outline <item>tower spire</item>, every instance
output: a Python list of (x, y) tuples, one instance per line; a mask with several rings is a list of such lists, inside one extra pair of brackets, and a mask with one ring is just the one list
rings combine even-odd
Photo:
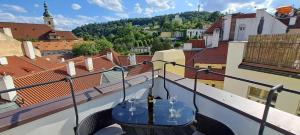
[(51, 17), (50, 12), (49, 14), (48, 7), (46, 1), (44, 1), (44, 11), (43, 16), (46, 17)]

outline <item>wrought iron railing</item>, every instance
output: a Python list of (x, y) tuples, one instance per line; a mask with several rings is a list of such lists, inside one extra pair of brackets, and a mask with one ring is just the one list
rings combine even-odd
[(103, 73), (111, 71), (120, 71), (122, 72), (123, 96), (123, 100), (121, 101), (125, 101), (126, 96), (124, 71), (126, 68), (140, 66), (140, 65), (151, 64), (152, 66), (152, 85), (149, 92), (152, 92), (152, 89), (154, 85), (154, 62), (163, 62), (164, 64), (164, 72), (163, 76), (164, 82), (164, 88), (167, 94), (167, 98), (169, 98), (169, 90), (167, 89), (166, 82), (166, 74), (167, 70), (166, 68), (168, 64), (175, 66), (178, 66), (194, 70), (196, 72), (195, 75), (194, 82), (193, 99), (193, 103), (197, 114), (199, 109), (198, 108), (196, 104), (197, 86), (198, 75), (200, 72), (204, 72), (207, 74), (212, 74), (221, 76), (237, 80), (255, 84), (271, 88), (269, 93), (268, 94), (262, 119), (260, 122), (260, 127), (258, 135), (262, 135), (267, 122), (266, 122), (269, 110), (271, 106), (271, 104), (272, 98), (275, 92), (279, 92), (283, 91), (292, 93), (300, 95), (300, 91), (297, 91), (284, 88), (281, 84), (275, 86), (258, 82), (232, 76), (227, 75), (220, 73), (212, 71), (209, 69), (201, 69), (188, 66), (184, 65), (178, 64), (175, 62), (170, 62), (161, 60), (157, 60), (155, 61), (145, 61), (141, 63), (134, 65), (119, 67), (115, 67), (111, 69), (101, 71), (73, 77), (70, 76), (66, 76), (65, 78), (53, 81), (52, 81), (25, 86), (17, 88), (9, 89), (0, 91), (0, 94), (15, 91), (21, 91), (29, 88), (41, 86), (65, 81), (69, 82), (70, 87), (71, 89), (70, 93), (71, 93), (75, 113), (76, 123), (75, 131), (79, 124), (79, 120), (78, 113), (77, 104), (75, 96), (74, 88), (74, 84), (73, 80), (84, 77)]

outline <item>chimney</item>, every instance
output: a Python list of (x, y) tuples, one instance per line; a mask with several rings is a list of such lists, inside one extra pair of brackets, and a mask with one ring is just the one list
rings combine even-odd
[(136, 65), (136, 55), (134, 54), (130, 54), (129, 59), (130, 65)]
[(36, 56), (35, 55), (33, 46), (31, 41), (24, 41), (23, 43), (25, 51), (25, 55), (29, 58), (31, 59), (35, 59)]
[(259, 18), (264, 17), (264, 14), (267, 13), (266, 10), (266, 8), (261, 8), (263, 9), (257, 9), (256, 12), (256, 18)]
[(0, 57), (0, 65), (7, 65), (8, 63), (7, 58), (5, 57)]
[(184, 43), (183, 51), (184, 50), (192, 50), (192, 43)]
[(76, 74), (75, 65), (74, 61), (69, 61), (66, 66), (67, 67), (67, 71), (68, 75), (73, 76), (77, 75)]
[(112, 63), (113, 61), (113, 56), (112, 52), (107, 52), (106, 56), (108, 60), (109, 59)]
[(10, 28), (2, 28), (1, 32), (2, 32), (6, 35), (12, 37), (13, 37), (12, 33)]
[(65, 59), (63, 58), (61, 58), (61, 62), (65, 62)]
[(295, 25), (297, 20), (297, 16), (293, 16), (295, 17), (291, 17), (289, 23), (290, 27), (291, 26)]
[(93, 72), (93, 61), (91, 57), (89, 57), (85, 59), (85, 65), (87, 70), (91, 72), (92, 70)]
[[(13, 79), (10, 75), (7, 75), (3, 76), (0, 80), (0, 90), (4, 90), (11, 89), (15, 88), (13, 81)], [(17, 91), (13, 91), (9, 92), (1, 94), (1, 98), (9, 101), (13, 101), (15, 100), (17, 95), (16, 92)]]

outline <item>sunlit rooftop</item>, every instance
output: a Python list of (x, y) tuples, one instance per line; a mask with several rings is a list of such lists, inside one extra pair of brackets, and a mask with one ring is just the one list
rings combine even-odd
[[(67, 135), (76, 133), (81, 135), (100, 134), (111, 134), (114, 128), (119, 128), (122, 134), (143, 134), (144, 129), (137, 126), (134, 127), (134, 132), (130, 129), (128, 125), (122, 125), (112, 117), (112, 110), (125, 100), (125, 102), (133, 98), (143, 100), (147, 100), (147, 95), (151, 89), (152, 94), (157, 100), (166, 99), (171, 95), (176, 95), (178, 102), (183, 104), (192, 109), (195, 116), (192, 122), (180, 128), (171, 126), (154, 130), (154, 134), (203, 134), (207, 135), (214, 134), (230, 134), (245, 135), (262, 134), (266, 135), (283, 134), (300, 134), (300, 117), (293, 115), (271, 107), (268, 104), (264, 105), (233, 94), (204, 84), (187, 78), (182, 77), (162, 69), (158, 69), (152, 72), (147, 72), (135, 75), (129, 76), (124, 71), (124, 82), (122, 78), (122, 69), (137, 68), (146, 64), (151, 64), (151, 62), (144, 62), (138, 64), (122, 68), (116, 67), (110, 70), (104, 70), (61, 79), (56, 81), (46, 82), (4, 91), (1, 92), (26, 90), (31, 87), (43, 87), (53, 83), (68, 82), (70, 94), (63, 97), (52, 99), (45, 102), (19, 108), (2, 113), (0, 119), (1, 127), (0, 125), (1, 134), (6, 135), (15, 135), (19, 134), (32, 135), (51, 135)], [(104, 74), (106, 79), (101, 85), (96, 85), (82, 91), (73, 90), (73, 84), (77, 79), (81, 79), (98, 74)], [(184, 68), (190, 68), (196, 72), (204, 72), (208, 74), (225, 75), (205, 69), (201, 70), (189, 67)], [(276, 86), (270, 86), (270, 90), (275, 91), (286, 90), (280, 85)], [(175, 63), (168, 63), (163, 65), (176, 66), (185, 66)], [(242, 81), (250, 81), (228, 76), (224, 76)], [(265, 84), (253, 81), (260, 86)], [(52, 87), (52, 89), (59, 89), (59, 87)], [(75, 92), (73, 97), (71, 92)], [(112, 131), (102, 131), (111, 129)]]

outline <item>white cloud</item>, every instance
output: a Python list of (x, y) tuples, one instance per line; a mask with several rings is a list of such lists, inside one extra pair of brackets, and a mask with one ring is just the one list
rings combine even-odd
[(155, 11), (151, 8), (146, 8), (144, 12), (145, 15), (149, 17), (151, 17), (154, 12)]
[(97, 6), (108, 9), (109, 10), (115, 11), (117, 12), (121, 12), (125, 11), (123, 9), (122, 0), (87, 0), (88, 2), (88, 3), (97, 5)]
[(71, 6), (71, 7), (73, 10), (77, 10), (81, 9), (81, 6), (79, 4), (75, 3), (74, 2)]
[(257, 9), (259, 9), (266, 8), (268, 12), (274, 12), (275, 10), (272, 6), (273, 0), (266, 0), (262, 2), (249, 1), (251, 2), (234, 2), (227, 4), (227, 5), (226, 9), (222, 11), (223, 13), (227, 12), (228, 13), (232, 13), (244, 11), (250, 11), (252, 12), (256, 10)]
[(40, 5), (36, 3), (35, 5), (34, 3), (34, 7), (38, 8), (39, 6)]
[(146, 2), (149, 6), (149, 7), (153, 8), (157, 10), (166, 10), (171, 8), (173, 4), (172, 5), (173, 1), (174, 0), (146, 0)]
[(136, 12), (136, 13), (140, 14), (144, 11), (143, 10), (140, 5), (139, 3), (136, 3), (134, 8)]
[(190, 7), (193, 7), (194, 5), (190, 2), (186, 0), (186, 2), (185, 0), (186, 4)]
[(104, 19), (108, 21), (114, 21), (119, 19), (114, 17), (108, 16), (103, 16)]
[(28, 11), (26, 9), (22, 7), (17, 5), (7, 4), (3, 4), (1, 5), (4, 9), (5, 10), (13, 11), (16, 12), (21, 13), (25, 13)]
[(121, 18), (129, 18), (129, 15), (126, 13), (116, 13), (115, 15)]

